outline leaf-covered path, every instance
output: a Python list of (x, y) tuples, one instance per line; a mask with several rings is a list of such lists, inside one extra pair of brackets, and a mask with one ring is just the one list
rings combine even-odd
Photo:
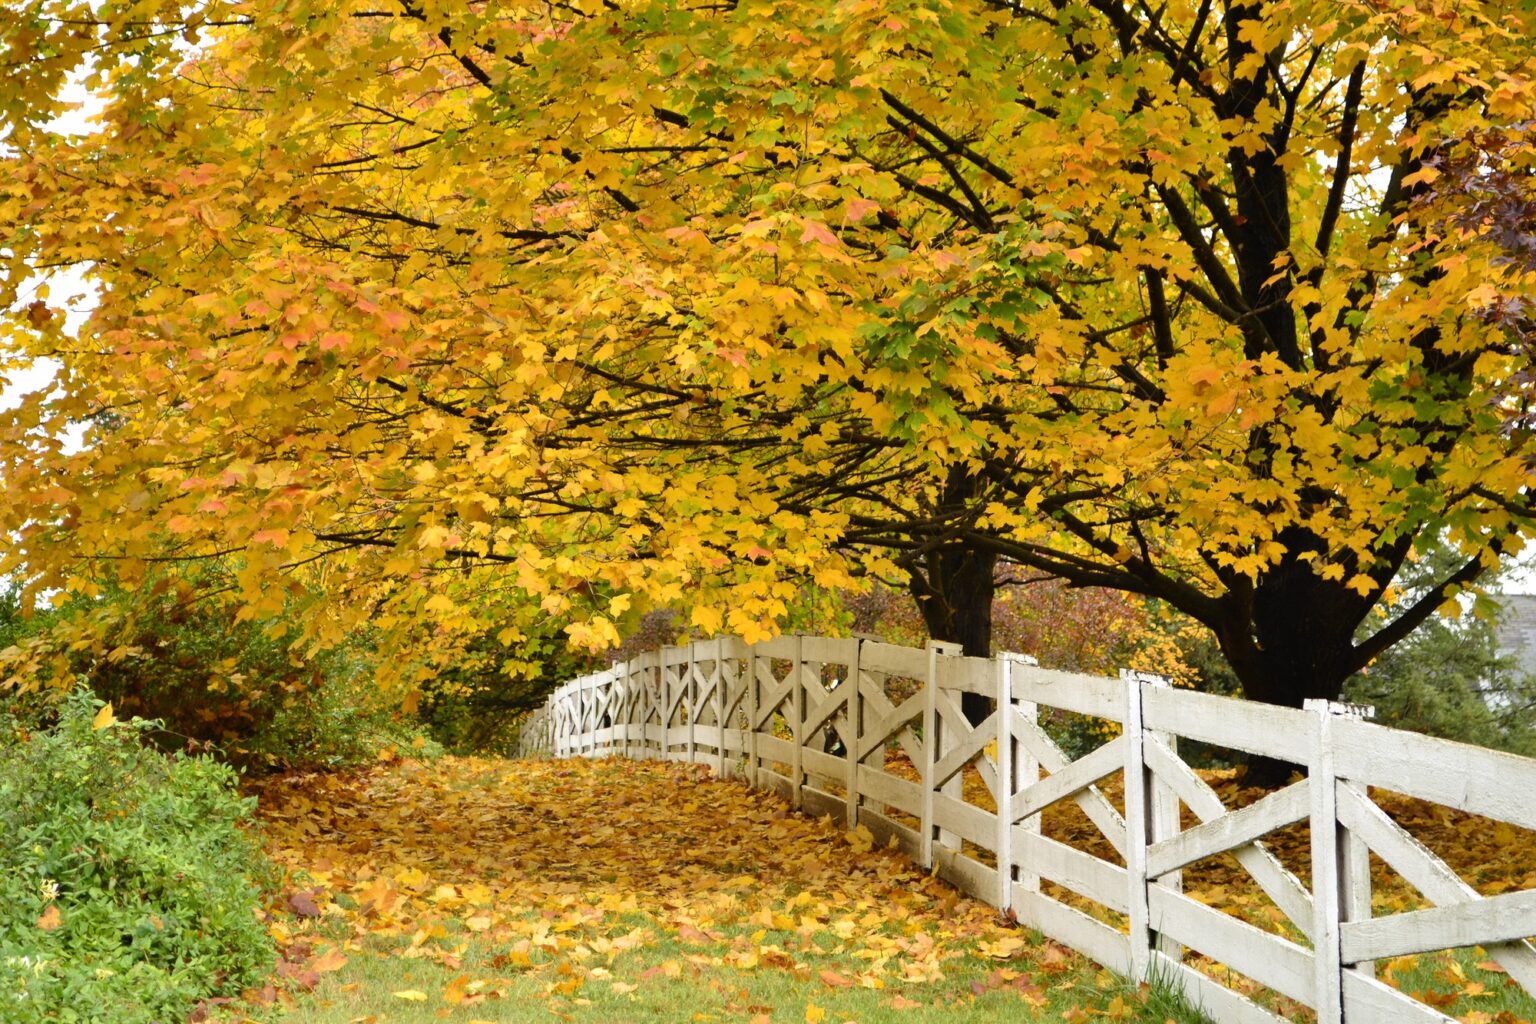
[(1084, 1019), (1090, 1015), (1162, 1022), (1173, 1013), (1054, 944), (1040, 943), (891, 852), (871, 849), (867, 837), (793, 814), (779, 799), (678, 766), (629, 762), (450, 760), (399, 763), (351, 777), (314, 776), (270, 785), (261, 800), (269, 848), (289, 874), (288, 899), (272, 925), (287, 949), (288, 990), (258, 1018), (311, 1022), (520, 1021), (558, 1017), (575, 1021), (826, 1022)]

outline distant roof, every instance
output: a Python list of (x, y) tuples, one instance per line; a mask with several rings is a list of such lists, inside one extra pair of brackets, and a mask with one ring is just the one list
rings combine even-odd
[(1521, 674), (1536, 674), (1536, 595), (1516, 595), (1498, 595), (1502, 610), (1496, 630), (1496, 644), (1500, 654), (1515, 658)]

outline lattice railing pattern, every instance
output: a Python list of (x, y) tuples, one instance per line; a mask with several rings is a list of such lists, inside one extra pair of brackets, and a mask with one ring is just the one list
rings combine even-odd
[[(969, 893), (1136, 981), (1156, 977), (1178, 988), (1220, 1022), (1280, 1024), (1285, 1018), (1185, 962), (1189, 949), (1313, 1010), (1324, 1024), (1451, 1022), (1443, 1013), (1377, 978), (1376, 960), (1478, 944), (1521, 986), (1536, 995), (1536, 889), (1483, 896), (1371, 800), (1373, 786), (1536, 831), (1536, 761), (1377, 726), (1355, 706), (1317, 702), (1296, 711), (1171, 688), (1155, 677), (1128, 673), (1113, 679), (1042, 669), (1026, 657), (969, 658), (945, 643), (918, 650), (865, 639), (787, 636), (754, 645), (724, 637), (661, 650), (565, 684), (522, 726), (522, 753), (687, 760), (784, 795), (795, 807), (863, 827)], [(1180, 737), (1305, 765), (1305, 778), (1234, 811), (1178, 753)], [(1183, 871), (1201, 860), (1230, 853), (1286, 924), (1265, 929), (1205, 904), (1183, 892)], [(1040, 723), (1055, 712), (1070, 712), (1113, 724), (1118, 736), (1073, 760)], [(1375, 917), (1371, 901), (1372, 854), (1423, 895), (1421, 908)], [(1264, 837), (1299, 823), (1310, 829), (1311, 872), (1305, 884), (1265, 847)], [(1097, 842), (1062, 842), (1042, 830), (1042, 813), (1070, 802), (1097, 831)], [(976, 725), (962, 711), (965, 693), (986, 697), (992, 711)], [(1099, 784), (1121, 782), (1119, 807)], [(980, 780), (967, 797), (966, 773)], [(1195, 827), (1180, 827), (1185, 808)]]

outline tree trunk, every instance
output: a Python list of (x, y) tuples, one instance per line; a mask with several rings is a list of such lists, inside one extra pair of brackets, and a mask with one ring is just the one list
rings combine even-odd
[[(957, 543), (930, 553), (923, 572), (910, 572), (909, 585), (931, 639), (960, 644), (964, 656), (989, 657), (991, 653), (992, 608), (995, 591), (994, 573), (998, 557), (993, 553)], [(962, 710), (972, 725), (980, 724), (991, 712), (993, 702), (980, 694), (962, 693), (961, 699)]]
[[(1308, 562), (1297, 557), (1309, 548), (1306, 537), (1282, 537), (1290, 552), (1280, 563), (1261, 575), (1245, 599), (1231, 602), (1232, 614), (1216, 628), (1217, 638), (1248, 699), (1290, 708), (1300, 708), (1307, 699), (1337, 700), (1347, 679), (1356, 671), (1358, 658), (1353, 644), (1357, 629), (1374, 602), (1335, 580), (1323, 579)], [(1246, 774), (1248, 782), (1273, 787), (1284, 783), (1300, 765), (1284, 758), (1251, 758)], [(1306, 751), (1295, 751), (1297, 763), (1304, 759)]]

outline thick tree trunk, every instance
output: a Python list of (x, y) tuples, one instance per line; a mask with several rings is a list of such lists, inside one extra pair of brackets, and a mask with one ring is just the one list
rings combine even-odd
[[(1300, 708), (1307, 699), (1337, 700), (1347, 679), (1359, 666), (1354, 644), (1357, 629), (1374, 602), (1334, 580), (1323, 579), (1308, 562), (1296, 556), (1313, 546), (1295, 530), (1281, 541), (1287, 543), (1289, 555), (1259, 578), (1243, 600), (1231, 601), (1232, 615), (1216, 629), (1218, 640), (1248, 699), (1290, 708)], [(1252, 758), (1246, 776), (1251, 784), (1280, 785), (1299, 767), (1293, 761), (1277, 758)], [(1296, 751), (1296, 762), (1303, 759), (1305, 751)]]
[[(991, 653), (992, 616), (997, 556), (990, 552), (959, 544), (938, 549), (926, 559), (925, 571), (910, 573), (910, 588), (931, 639), (959, 644), (966, 656), (989, 657)], [(992, 701), (978, 694), (964, 693), (962, 697), (962, 710), (973, 725), (983, 722), (991, 711)]]

